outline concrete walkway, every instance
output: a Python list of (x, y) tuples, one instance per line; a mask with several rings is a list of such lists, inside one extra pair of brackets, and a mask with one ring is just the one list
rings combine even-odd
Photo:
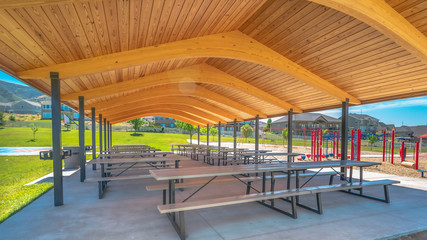
[[(364, 177), (368, 179), (390, 178), (402, 181), (401, 185), (390, 187), (391, 204), (388, 204), (339, 192), (327, 193), (322, 195), (324, 215), (319, 215), (298, 207), (298, 219), (293, 219), (256, 203), (252, 203), (185, 212), (186, 221), (187, 239), (329, 239), (384, 239), (427, 229), (426, 215), (427, 211), (427, 180), (407, 178), (381, 174), (365, 172)], [(161, 192), (146, 192), (145, 186), (158, 183), (153, 179), (147, 179), (131, 181), (111, 182), (104, 199), (97, 199), (97, 183), (80, 183), (78, 172), (64, 179), (64, 206), (53, 207), (53, 191), (48, 192), (0, 225), (0, 239), (161, 239), (179, 239), (167, 217), (158, 212), (157, 205), (161, 203)], [(208, 186), (197, 194), (194, 199), (201, 199), (212, 195), (243, 194), (246, 188), (239, 183)], [(184, 199), (194, 188), (177, 192), (177, 201)], [(301, 201), (312, 206), (316, 203), (313, 196), (303, 196)], [(382, 193), (382, 188), (365, 189), (368, 194)], [(200, 166), (204, 163), (193, 161), (186, 161), (185, 166)], [(313, 184), (327, 184), (328, 178), (320, 178)], [(100, 174), (91, 170), (91, 166), (87, 166), (88, 176)], [(284, 202), (279, 205), (289, 210), (290, 205)], [(284, 182), (278, 182), (276, 187), (284, 186)], [(258, 182), (254, 187), (260, 187)]]

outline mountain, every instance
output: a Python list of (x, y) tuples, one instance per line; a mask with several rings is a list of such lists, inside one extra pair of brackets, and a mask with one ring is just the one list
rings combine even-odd
[(9, 102), (16, 101), (22, 99), (26, 99), (26, 100), (34, 98), (37, 98), (44, 95), (44, 94), (30, 87), (3, 81), (0, 80), (0, 102)]

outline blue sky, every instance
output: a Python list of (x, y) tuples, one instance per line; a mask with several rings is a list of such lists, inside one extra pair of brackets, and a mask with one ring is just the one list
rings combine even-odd
[[(391, 101), (386, 102), (362, 105), (350, 107), (350, 113), (366, 114), (374, 117), (387, 124), (395, 124), (395, 126), (408, 125), (408, 126), (421, 125), (427, 125), (427, 95), (426, 97), (422, 97), (407, 99)], [(18, 84), (25, 85), (25, 84), (7, 74), (0, 71), (0, 80), (1, 80)], [(341, 109), (333, 109), (331, 110), (321, 111), (321, 113), (337, 118), (341, 116)], [(273, 118), (274, 120), (278, 118)]]

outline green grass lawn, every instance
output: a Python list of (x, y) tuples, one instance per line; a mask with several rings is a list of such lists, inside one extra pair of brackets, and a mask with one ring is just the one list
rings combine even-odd
[(30, 203), (52, 187), (53, 183), (44, 183), (25, 186), (24, 185), (51, 172), (52, 172), (52, 161), (43, 161), (39, 160), (38, 156), (0, 156), (0, 223)]

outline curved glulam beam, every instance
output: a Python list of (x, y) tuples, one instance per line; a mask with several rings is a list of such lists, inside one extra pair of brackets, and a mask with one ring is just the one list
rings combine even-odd
[[(239, 121), (243, 121), (243, 119), (235, 116), (235, 114), (226, 111), (222, 109), (217, 107), (192, 98), (186, 97), (154, 97), (147, 100), (143, 100), (134, 102), (132, 104), (124, 105), (117, 107), (117, 111), (130, 110), (134, 108), (134, 106), (150, 106), (154, 104), (178, 104), (196, 108), (199, 110), (218, 117), (225, 120), (223, 122), (231, 122), (235, 118)], [(102, 113), (108, 111), (113, 108), (106, 109), (96, 109), (96, 113)]]
[(210, 84), (230, 88), (244, 92), (251, 95), (287, 110), (292, 109), (298, 113), (302, 112), (301, 109), (286, 102), (256, 87), (215, 68), (207, 64), (201, 64), (155, 74), (134, 80), (117, 83), (101, 87), (64, 95), (60, 98), (64, 100), (73, 100), (78, 99), (78, 96), (84, 96), (86, 100), (103, 97), (115, 94), (119, 92), (134, 91), (134, 90), (171, 84), (198, 83)]
[(134, 112), (138, 113), (138, 112), (153, 108), (158, 109), (164, 109), (179, 110), (188, 114), (194, 115), (196, 117), (202, 119), (211, 123), (215, 123), (227, 121), (227, 119), (218, 117), (208, 113), (200, 110), (196, 108), (185, 105), (172, 103), (170, 104), (159, 104), (153, 101), (152, 104), (147, 104), (142, 106), (138, 104), (132, 104), (132, 108), (117, 108), (105, 110), (99, 110), (99, 112), (106, 116), (114, 114), (114, 115), (119, 113), (126, 112)]
[(76, 2), (82, 0), (1, 0), (0, 3), (0, 8), (17, 8), (24, 7), (39, 6), (57, 4), (71, 3)]
[(187, 96), (194, 97), (211, 100), (226, 105), (235, 109), (239, 111), (244, 112), (253, 116), (259, 115), (261, 119), (262, 118), (267, 118), (266, 114), (260, 111), (255, 110), (236, 101), (214, 92), (196, 84), (170, 84), (168, 85), (160, 86), (148, 89), (144, 89), (135, 93), (130, 94), (125, 96), (117, 97), (112, 98), (106, 101), (99, 101), (84, 105), (86, 109), (90, 109), (93, 107), (96, 109), (102, 109), (118, 107), (123, 105), (123, 103), (129, 104), (133, 102), (151, 98), (155, 97), (176, 96)]
[(233, 31), (224, 33), (211, 35), (168, 43), (116, 53), (60, 64), (18, 72), (18, 76), (23, 79), (48, 79), (50, 72), (59, 72), (60, 78), (68, 78), (112, 70), (167, 60), (176, 59), (184, 59), (204, 57), (211, 57), (235, 59), (262, 65), (287, 73), (308, 84), (342, 101), (349, 99), (350, 103), (359, 104), (359, 100), (348, 93), (316, 75), (294, 62), (239, 31)]
[(171, 114), (175, 117), (179, 116), (181, 119), (185, 119), (186, 122), (191, 121), (192, 121), (198, 125), (200, 125), (213, 124), (209, 121), (206, 121), (202, 119), (196, 117), (179, 110), (167, 109), (153, 108), (149, 108), (149, 109), (142, 111), (135, 113), (137, 112), (124, 112), (117, 114), (108, 115), (104, 118), (111, 119), (110, 121), (114, 121), (129, 118), (133, 119), (136, 118), (142, 114), (151, 114), (151, 116), (156, 116), (153, 114), (158, 113), (167, 113)]
[(394, 41), (415, 56), (425, 64), (427, 65), (427, 37), (396, 11), (387, 3), (383, 0), (309, 0), (311, 1), (334, 9), (356, 18), (376, 29)]
[(167, 117), (182, 121), (197, 126), (204, 126), (207, 124), (200, 122), (199, 122), (183, 117), (179, 115), (162, 111), (158, 111), (160, 112), (146, 112), (140, 113), (136, 115), (124, 116), (114, 116), (110, 119), (110, 123), (114, 124), (131, 120), (136, 118), (148, 116), (158, 116)]

